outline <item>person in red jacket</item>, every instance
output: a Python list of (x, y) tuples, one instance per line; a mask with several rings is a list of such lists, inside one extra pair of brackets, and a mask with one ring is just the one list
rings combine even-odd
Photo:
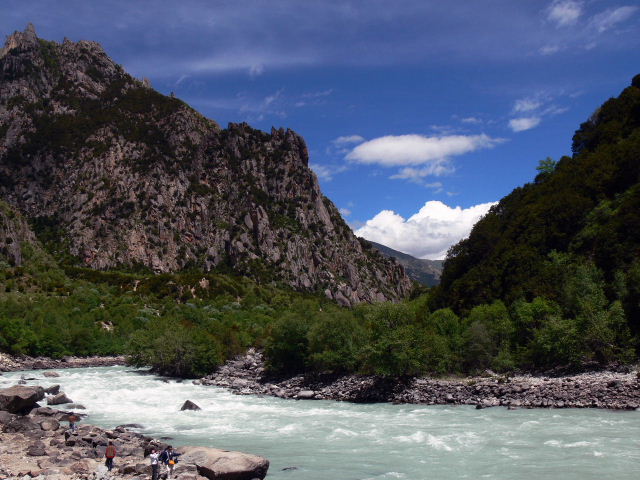
[(110, 471), (111, 471), (113, 467), (113, 460), (117, 453), (116, 447), (113, 444), (113, 442), (109, 441), (108, 445), (105, 451), (105, 455), (106, 459), (105, 464), (109, 472)]

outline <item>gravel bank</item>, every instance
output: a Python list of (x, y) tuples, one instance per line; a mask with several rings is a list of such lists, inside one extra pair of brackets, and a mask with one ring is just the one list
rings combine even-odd
[(265, 375), (262, 353), (251, 350), (247, 354), (228, 362), (214, 373), (195, 382), (200, 384), (226, 387), (238, 394), (254, 394), (296, 399), (324, 399), (357, 402), (385, 402), (436, 405), (474, 405), (478, 408), (501, 406), (512, 408), (600, 408), (624, 410), (637, 409), (640, 405), (640, 379), (636, 368), (625, 373), (604, 371), (554, 377), (544, 377), (527, 375), (507, 376), (496, 375), (450, 379), (438, 379), (426, 377), (403, 379), (389, 379), (373, 376), (348, 375), (344, 376), (314, 375), (300, 375), (284, 379), (271, 379)]

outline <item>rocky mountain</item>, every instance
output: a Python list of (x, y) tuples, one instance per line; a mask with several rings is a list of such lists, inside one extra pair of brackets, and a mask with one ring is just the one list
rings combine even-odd
[(5, 202), (0, 201), (0, 269), (3, 263), (7, 266), (16, 267), (20, 267), (23, 263), (23, 251), (26, 244), (36, 245), (38, 240), (25, 219)]
[(265, 281), (281, 282), (301, 291), (322, 292), (342, 304), (401, 299), (412, 286), (402, 267), (356, 239), (330, 200), (322, 195), (316, 176), (308, 166), (308, 152), (303, 138), (291, 130), (273, 129), (268, 134), (244, 124), (230, 124), (225, 130), (175, 97), (159, 94), (145, 81), (134, 79), (106, 55), (100, 44), (88, 41), (54, 43), (39, 38), (30, 24), (25, 31), (12, 34), (0, 52), (0, 196), (31, 220), (37, 234), (51, 239), (83, 265), (95, 269), (145, 267), (159, 273), (188, 269), (231, 271)]
[(444, 260), (436, 260), (420, 259), (375, 242), (370, 242), (374, 248), (381, 252), (385, 257), (394, 258), (397, 262), (403, 266), (409, 278), (424, 285), (430, 286), (434, 286), (439, 284), (441, 274)]

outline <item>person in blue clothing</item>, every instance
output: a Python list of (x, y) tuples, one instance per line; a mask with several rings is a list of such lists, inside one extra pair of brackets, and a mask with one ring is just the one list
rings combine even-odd
[(174, 451), (170, 444), (160, 455), (158, 458), (166, 467), (167, 479), (170, 479), (174, 471), (175, 466), (178, 462), (178, 458), (181, 454)]

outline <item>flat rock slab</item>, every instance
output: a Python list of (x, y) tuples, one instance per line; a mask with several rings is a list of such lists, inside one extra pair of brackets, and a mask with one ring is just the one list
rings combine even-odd
[(18, 413), (35, 406), (38, 401), (44, 399), (44, 391), (42, 387), (22, 386), (15, 386), (5, 389), (0, 389), (0, 410), (4, 410), (13, 413)]
[(47, 371), (43, 373), (44, 377), (54, 378), (60, 376), (60, 374), (54, 371)]
[(195, 465), (199, 474), (211, 480), (243, 480), (264, 479), (267, 473), (269, 466), (269, 462), (266, 458), (258, 456), (234, 451), (230, 451), (206, 447), (183, 447), (179, 450), (182, 455), (179, 459), (185, 463), (189, 463)]

